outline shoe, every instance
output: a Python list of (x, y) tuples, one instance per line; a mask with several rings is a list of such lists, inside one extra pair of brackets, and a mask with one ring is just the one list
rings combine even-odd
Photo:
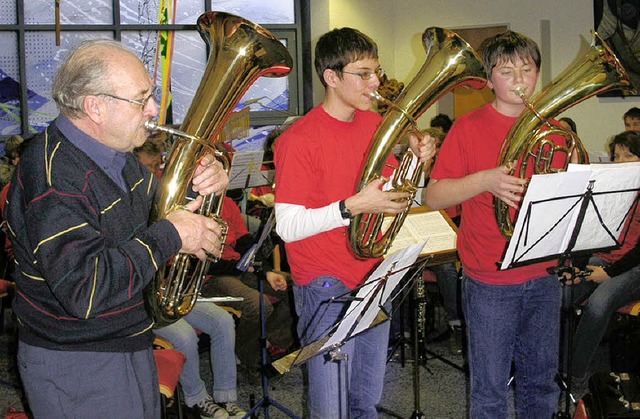
[(224, 408), (227, 412), (229, 418), (235, 418), (239, 419), (242, 418), (247, 415), (247, 412), (232, 402), (227, 402), (225, 403), (220, 403), (220, 405), (224, 407)]
[(215, 418), (216, 419), (222, 419), (229, 418), (229, 415), (227, 411), (222, 405), (215, 403), (211, 397), (207, 396), (204, 400), (196, 404), (190, 408), (194, 413), (198, 415), (203, 419)]

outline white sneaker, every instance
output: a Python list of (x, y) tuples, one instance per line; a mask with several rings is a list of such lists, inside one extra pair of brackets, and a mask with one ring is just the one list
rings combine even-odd
[(207, 396), (204, 400), (194, 405), (191, 409), (203, 419), (208, 419), (212, 418), (219, 419), (224, 419), (229, 417), (229, 415), (223, 406), (216, 404), (210, 396)]
[(228, 415), (229, 418), (240, 419), (247, 415), (247, 412), (238, 406), (233, 402), (228, 402), (224, 403), (220, 403), (220, 405), (224, 407), (224, 408), (227, 412), (229, 416)]

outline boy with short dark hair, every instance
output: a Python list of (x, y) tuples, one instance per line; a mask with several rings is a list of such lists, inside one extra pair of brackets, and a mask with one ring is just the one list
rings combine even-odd
[[(508, 416), (508, 392), (512, 361), (515, 365), (516, 403), (519, 418), (551, 418), (557, 408), (560, 388), (554, 381), (557, 372), (561, 299), (561, 286), (556, 275), (550, 275), (547, 270), (558, 262), (546, 262), (500, 271), (497, 264), (503, 256), (507, 243), (500, 231), (494, 214), (493, 199), (497, 197), (513, 208), (518, 207), (527, 180), (512, 176), (506, 166), (495, 167), (502, 145), (510, 130), (526, 106), (517, 91), (523, 89), (527, 98), (534, 93), (540, 70), (540, 54), (536, 42), (510, 30), (487, 39), (482, 46), (483, 60), (488, 76), (488, 86), (493, 89), (496, 97), (494, 101), (457, 119), (442, 146), (425, 193), (426, 204), (431, 208), (440, 209), (462, 204), (462, 212), (458, 240), (458, 250), (463, 266), (463, 307), (467, 324), (471, 387), (470, 418), (503, 418)], [(566, 156), (555, 153), (553, 167), (563, 167)], [(562, 138), (556, 137), (558, 142), (565, 142)]]

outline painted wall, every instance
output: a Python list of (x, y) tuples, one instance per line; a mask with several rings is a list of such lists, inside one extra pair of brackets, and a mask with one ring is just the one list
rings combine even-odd
[[(312, 37), (314, 45), (321, 34), (335, 27), (351, 26), (361, 30), (374, 38), (380, 47), (380, 61), (390, 76), (408, 83), (424, 62), (425, 53), (421, 43), (422, 32), (428, 27), (437, 26), (453, 29), (507, 24), (511, 29), (525, 34), (543, 46), (548, 39), (550, 47), (543, 51), (545, 73), (541, 77), (540, 85), (554, 78), (585, 54), (591, 42), (590, 32), (593, 27), (593, 9), (592, 0), (483, 0), (395, 0), (313, 0), (311, 5)], [(640, 97), (614, 98), (592, 97), (567, 110), (562, 116), (569, 116), (576, 121), (579, 134), (589, 151), (602, 151), (607, 139), (624, 129), (622, 115), (629, 107), (640, 106)], [(436, 104), (424, 114), (420, 121), (422, 126), (439, 110)], [(322, 86), (314, 78), (314, 99), (317, 104), (322, 98)], [(544, 25), (548, 28), (548, 33), (542, 34)]]

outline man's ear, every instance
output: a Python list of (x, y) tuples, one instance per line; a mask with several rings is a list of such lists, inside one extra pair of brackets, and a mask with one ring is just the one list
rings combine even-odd
[(99, 124), (103, 122), (104, 120), (106, 110), (106, 106), (105, 102), (101, 100), (96, 96), (90, 95), (84, 97), (82, 107), (84, 112), (94, 123)]

